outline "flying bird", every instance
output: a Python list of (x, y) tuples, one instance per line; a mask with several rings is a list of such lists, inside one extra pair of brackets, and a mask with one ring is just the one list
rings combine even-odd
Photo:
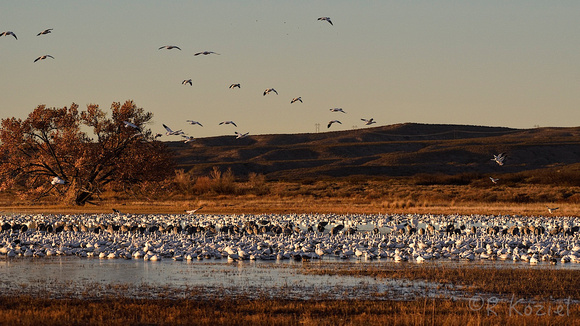
[(237, 125), (232, 121), (223, 121), (219, 123), (219, 125), (226, 124), (231, 124), (237, 127)]
[(301, 97), (295, 97), (297, 98), (293, 98), (290, 103), (291, 103), (291, 104), (296, 102), (298, 101), (302, 103), (304, 102), (302, 101)]
[(506, 154), (505, 153), (501, 153), (497, 155), (494, 155), (494, 158), (492, 159), (491, 160), (496, 162), (498, 165), (503, 166), (505, 158), (506, 158)]
[(553, 214), (557, 209), (558, 211), (559, 207), (553, 207), (545, 206), (547, 207), (550, 214)]
[(166, 135), (182, 135), (183, 133), (183, 131), (181, 130), (174, 131), (170, 128), (164, 124), (163, 123), (163, 127), (167, 130)]
[(185, 120), (188, 122), (192, 125), (196, 125), (196, 124), (201, 126), (202, 128), (203, 126), (200, 122), (192, 120)]
[(369, 119), (366, 119), (362, 118), (364, 119), (360, 119), (365, 122), (365, 125), (370, 125), (376, 123), (373, 118)]
[(330, 127), (333, 123), (337, 123), (342, 124), (339, 120), (332, 120), (328, 123), (327, 128), (331, 128)]
[(127, 121), (123, 121), (123, 122), (125, 125), (125, 127), (130, 127), (135, 129), (140, 132), (141, 132), (141, 129), (136, 125), (132, 123)]
[(158, 49), (169, 49), (167, 50), (176, 49), (181, 50), (178, 46), (170, 45), (165, 45), (167, 46), (163, 46)]
[(184, 135), (180, 135), (185, 138), (184, 143), (188, 143), (196, 140), (195, 139), (193, 136)]
[(212, 51), (202, 51), (204, 52), (199, 52), (194, 54), (194, 56), (202, 55), (206, 55), (213, 54), (219, 55), (220, 54)]
[(236, 139), (244, 138), (248, 136), (249, 134), (249, 132), (247, 132), (243, 134), (236, 131), (235, 133), (236, 135)]
[(15, 35), (16, 34), (10, 31), (6, 31), (1, 33), (0, 32), (0, 37), (2, 36), (6, 36), (11, 35), (15, 37), (16, 40), (17, 38), (17, 36)]
[(238, 83), (234, 84), (232, 84), (228, 87), (231, 89), (235, 88), (238, 87), (236, 88), (241, 88), (240, 84)]
[(186, 79), (188, 80), (183, 80), (182, 83), (183, 85), (190, 84), (191, 87), (192, 85), (192, 79)]
[(37, 34), (37, 36), (43, 35), (51, 33), (53, 29), (51, 28), (47, 29), (45, 29), (45, 30)]
[(56, 185), (58, 184), (62, 185), (66, 183), (66, 181), (62, 179), (57, 176), (53, 177), (53, 178), (51, 182), (52, 185)]
[(278, 95), (277, 91), (273, 88), (269, 88), (265, 90), (263, 94), (264, 96), (270, 93), (271, 92), (273, 92), (277, 94)]
[(201, 206), (197, 208), (192, 210), (185, 210), (186, 213), (191, 215), (192, 214), (196, 213), (198, 211), (204, 207), (205, 206)]
[(331, 108), (330, 111), (333, 112), (338, 112), (347, 113), (341, 108)]
[(326, 21), (332, 25), (333, 25), (332, 21), (331, 21), (330, 17), (319, 17), (318, 20), (321, 21)]
[(48, 55), (43, 55), (35, 59), (34, 62), (36, 62), (40, 60), (43, 60), (47, 58), (51, 58), (54, 59), (54, 57), (50, 55), (46, 54)]
[(498, 178), (494, 178), (490, 176), (490, 180), (495, 184), (500, 180)]

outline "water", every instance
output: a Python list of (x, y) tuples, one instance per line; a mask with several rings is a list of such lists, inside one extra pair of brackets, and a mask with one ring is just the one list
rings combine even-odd
[(201, 262), (177, 262), (169, 260), (160, 261), (83, 259), (74, 257), (56, 257), (40, 260), (19, 258), (0, 261), (0, 288), (4, 294), (24, 293), (52, 297), (71, 297), (92, 298), (110, 295), (121, 295), (139, 298), (171, 297), (204, 298), (226, 294), (231, 296), (292, 298), (297, 299), (328, 298), (357, 298), (361, 299), (382, 298), (408, 300), (421, 296), (456, 295), (457, 291), (445, 291), (437, 290), (438, 284), (419, 281), (409, 281), (346, 276), (308, 275), (299, 272), (300, 263), (292, 262), (262, 262), (258, 261), (218, 262), (213, 261)]

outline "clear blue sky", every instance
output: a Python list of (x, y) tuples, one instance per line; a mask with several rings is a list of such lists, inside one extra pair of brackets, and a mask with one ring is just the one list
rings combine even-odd
[[(196, 137), (228, 135), (236, 131), (257, 134), (314, 132), (317, 122), (325, 132), (328, 120), (339, 119), (344, 124), (331, 126), (331, 131), (365, 127), (360, 118), (374, 118), (379, 126), (407, 122), (465, 124), (529, 128), (535, 126), (580, 126), (580, 46), (579, 1), (343, 1), (57, 1), (4, 1), (0, 11), (0, 32), (11, 31), (18, 36), (0, 36), (0, 89), (0, 117), (24, 117), (39, 104), (55, 107), (69, 106), (73, 101), (83, 107), (92, 102), (107, 110), (112, 102), (130, 100), (154, 114), (153, 132), (163, 132), (162, 123)], [(234, 120), (239, 126), (217, 126), (221, 120)], [(178, 45), (182, 50), (157, 50), (163, 45)], [(221, 55), (193, 56), (200, 51), (215, 51)], [(187, 125), (186, 119), (199, 120), (205, 127)], [(264, 89), (273, 87), (279, 94), (262, 95)], [(55, 57), (34, 63), (34, 59), (45, 54)], [(348, 114), (329, 112), (333, 107), (342, 107)], [(52, 34), (35, 36), (46, 28), (54, 28)], [(316, 19), (328, 15), (335, 25)], [(289, 103), (296, 96), (301, 96), (304, 103)], [(182, 80), (191, 78), (194, 86), (182, 85)], [(228, 89), (231, 83), (241, 83), (241, 89)]]

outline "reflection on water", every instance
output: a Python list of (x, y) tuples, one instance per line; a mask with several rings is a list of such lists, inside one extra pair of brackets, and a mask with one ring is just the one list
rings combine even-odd
[(346, 276), (306, 275), (299, 272), (300, 263), (285, 261), (241, 261), (237, 262), (211, 261), (176, 262), (171, 260), (155, 261), (132, 260), (80, 259), (76, 257), (55, 257), (40, 259), (18, 259), (0, 260), (0, 289), (4, 293), (25, 293), (55, 297), (71, 296), (92, 298), (107, 295), (121, 295), (140, 298), (173, 297), (185, 297), (204, 298), (222, 294), (255, 297), (264, 296), (306, 299), (317, 298), (346, 298), (375, 299), (385, 298), (392, 299), (409, 300), (419, 296), (454, 296), (457, 291), (442, 289), (435, 284), (421, 281), (409, 281)]

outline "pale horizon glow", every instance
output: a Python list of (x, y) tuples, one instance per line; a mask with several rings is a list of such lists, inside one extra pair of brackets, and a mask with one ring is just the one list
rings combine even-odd
[[(576, 1), (411, 1), (135, 1), (109, 1), (87, 2), (57, 0), (48, 2), (12, 1), (4, 4), (0, 16), (0, 32), (13, 31), (18, 39), (8, 35), (0, 37), (1, 77), (0, 118), (25, 118), (36, 106), (62, 107), (77, 103), (82, 110), (89, 104), (97, 104), (108, 113), (111, 103), (129, 100), (154, 114), (154, 123), (147, 126), (155, 132), (164, 133), (163, 124), (197, 138), (249, 132), (249, 135), (315, 132), (315, 125), (319, 123), (321, 132), (380, 126), (407, 122), (479, 125), (518, 128), (547, 127), (571, 127), (580, 125), (580, 59), (580, 26), (577, 22), (580, 3)], [(180, 46), (181, 50), (158, 49), (166, 45)], [(376, 124), (365, 126), (363, 119), (375, 118)], [(326, 128), (328, 122), (336, 119), (343, 123)], [(37, 36), (39, 32), (52, 27), (53, 33)], [(218, 123), (232, 119), (239, 127)], [(33, 62), (36, 58), (47, 54), (55, 57)], [(262, 94), (267, 88), (274, 88), (279, 93)], [(161, 140), (179, 140), (178, 136), (163, 136)], [(193, 55), (202, 51), (213, 51), (219, 54)], [(346, 114), (328, 110), (335, 107), (343, 108)], [(317, 18), (329, 16), (334, 25)], [(189, 124), (186, 120), (199, 121), (203, 126)], [(301, 97), (303, 102), (290, 103), (294, 97)], [(192, 78), (192, 86), (181, 83)], [(228, 88), (239, 82), (242, 88)]]

